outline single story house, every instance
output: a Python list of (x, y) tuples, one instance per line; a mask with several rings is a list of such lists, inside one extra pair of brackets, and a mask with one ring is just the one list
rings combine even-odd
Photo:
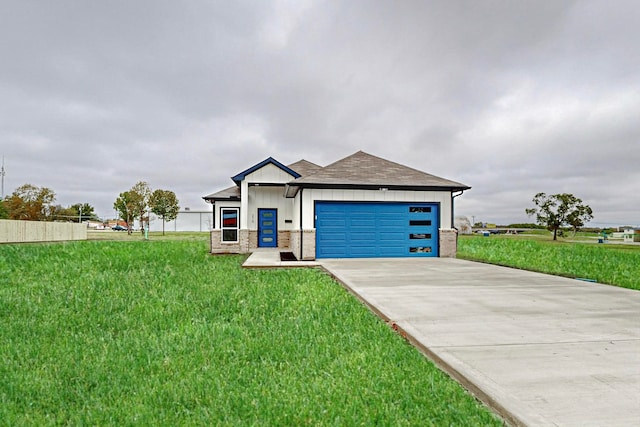
[(211, 234), (211, 253), (248, 253), (258, 248), (275, 248), (292, 253), (300, 260), (311, 260), (319, 258), (408, 257), (428, 256), (455, 257), (457, 248), (457, 233), (454, 227), (454, 198), (471, 187), (430, 174), (360, 151), (324, 167), (302, 160), (286, 166), (271, 157), (231, 177), (235, 185), (202, 198), (213, 205), (213, 228)]

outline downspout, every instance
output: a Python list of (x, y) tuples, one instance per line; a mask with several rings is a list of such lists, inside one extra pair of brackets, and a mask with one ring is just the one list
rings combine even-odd
[(460, 190), (460, 192), (459, 193), (454, 195), (454, 193), (452, 190), (451, 195), (451, 228), (456, 229), (454, 223), (454, 199), (459, 196), (463, 194), (464, 190)]
[(454, 193), (452, 190), (451, 194), (451, 228), (455, 230), (456, 230), (456, 241), (455, 243), (456, 247), (456, 253), (457, 255), (458, 242), (459, 234), (457, 228), (455, 228), (454, 215), (454, 199), (459, 196), (463, 194), (464, 190), (460, 190), (460, 192), (459, 193), (454, 195)]

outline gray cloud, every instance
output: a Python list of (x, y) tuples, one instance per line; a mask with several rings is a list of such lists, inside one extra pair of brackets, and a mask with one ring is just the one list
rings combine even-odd
[(5, 193), (26, 182), (52, 188), (63, 205), (86, 201), (95, 205), (100, 215), (111, 216), (114, 198), (140, 180), (175, 191), (183, 206), (207, 209), (200, 196), (230, 185), (230, 176), (271, 155), (286, 163), (303, 158), (324, 165), (361, 149), (474, 187), (457, 200), (457, 212), (491, 222), (526, 222), (525, 209), (536, 192), (572, 192), (593, 206), (599, 224), (640, 224), (640, 199), (635, 197), (640, 159), (640, 52), (635, 46), (640, 9), (636, 2), (572, 1), (561, 2), (455, 1), (418, 2), (352, 1), (345, 4), (320, 1), (193, 1), (185, 3), (163, 1), (103, 2), (9, 0), (0, 4), (0, 149), (6, 158)]

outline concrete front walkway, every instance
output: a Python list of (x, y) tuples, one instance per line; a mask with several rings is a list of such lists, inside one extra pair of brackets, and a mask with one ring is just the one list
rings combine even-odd
[(313, 261), (281, 261), (280, 253), (280, 249), (260, 248), (253, 251), (245, 261), (242, 266), (245, 268), (287, 268), (310, 267), (320, 266), (320, 263)]
[(416, 345), (444, 369), (512, 424), (532, 426), (640, 426), (640, 292), (537, 273), (448, 258), (420, 259), (358, 259), (322, 260), (321, 265), (349, 288), (375, 311), (392, 323)]

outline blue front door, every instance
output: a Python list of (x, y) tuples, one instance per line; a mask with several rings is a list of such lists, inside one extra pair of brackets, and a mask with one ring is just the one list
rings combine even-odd
[(277, 247), (277, 209), (258, 209), (259, 222), (258, 227), (258, 247)]

